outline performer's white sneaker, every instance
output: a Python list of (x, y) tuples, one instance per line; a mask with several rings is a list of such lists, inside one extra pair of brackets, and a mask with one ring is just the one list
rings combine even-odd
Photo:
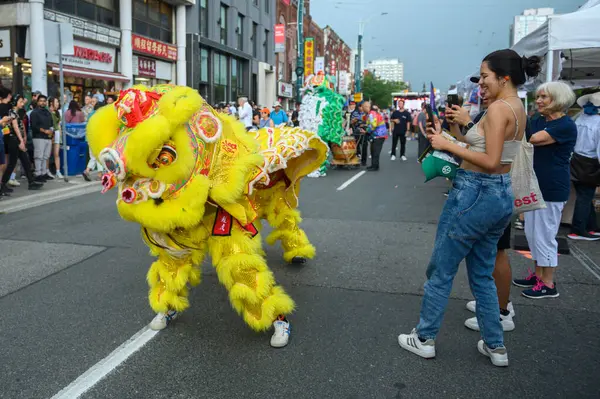
[(395, 161), (396, 160), (396, 156), (392, 155), (391, 157), (391, 161)]
[(407, 157), (403, 155), (402, 158), (401, 156), (402, 161), (407, 161)]
[(282, 320), (276, 320), (273, 324), (275, 330), (272, 336), (270, 341), (270, 345), (275, 348), (280, 348), (284, 347), (288, 344), (290, 333), (290, 323), (286, 321)]
[(151, 329), (156, 331), (164, 329), (168, 324), (178, 316), (177, 312), (173, 310), (170, 310), (166, 313), (158, 313), (152, 321), (151, 320), (150, 327)]

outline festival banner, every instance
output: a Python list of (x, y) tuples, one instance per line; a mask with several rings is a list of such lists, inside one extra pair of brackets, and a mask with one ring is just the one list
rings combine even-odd
[(281, 53), (285, 52), (285, 25), (283, 24), (276, 24), (275, 26), (274, 33), (275, 47), (274, 49), (275, 53)]
[(304, 75), (307, 77), (314, 74), (314, 38), (305, 38), (304, 48), (305, 68)]

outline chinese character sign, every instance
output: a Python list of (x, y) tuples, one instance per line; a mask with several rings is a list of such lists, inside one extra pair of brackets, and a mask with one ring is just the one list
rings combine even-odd
[(138, 58), (138, 75), (141, 76), (152, 77), (156, 77), (156, 62), (155, 60), (139, 57)]
[(177, 48), (172, 45), (158, 41), (133, 34), (132, 35), (132, 50), (138, 52), (173, 61), (177, 61)]
[(306, 38), (304, 46), (305, 68), (305, 76), (309, 76), (314, 74), (314, 38)]

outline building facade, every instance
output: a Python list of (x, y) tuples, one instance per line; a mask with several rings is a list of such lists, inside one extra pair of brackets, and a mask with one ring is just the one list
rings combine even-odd
[(59, 96), (59, 68), (58, 23), (68, 23), (73, 27), (73, 55), (62, 55), (65, 86), (77, 101), (82, 102), (85, 95), (97, 92), (116, 95), (120, 89), (139, 83), (150, 85), (160, 83), (186, 84), (185, 67), (185, 8), (194, 0), (90, 0), (84, 1), (52, 0), (9, 1), (0, 5), (0, 12), (4, 17), (0, 22), (0, 33), (10, 38), (7, 42), (7, 50), (0, 59), (0, 77), (2, 85), (27, 96), (34, 90), (53, 96)]
[(350, 79), (349, 77), (351, 65), (354, 62), (352, 49), (348, 46), (330, 26), (326, 26), (323, 30), (324, 34), (325, 53), (324, 62), (325, 73), (326, 73), (336, 78), (336, 87), (339, 93), (343, 95), (348, 95), (351, 88), (348, 83)]
[[(277, 98), (285, 108), (291, 107), (295, 100), (296, 94), (295, 90), (296, 80), (295, 67), (296, 69), (298, 46), (298, 32), (297, 28), (298, 6), (297, 0), (277, 0), (276, 24), (284, 25), (285, 35), (285, 48), (282, 52), (276, 53)], [(310, 15), (310, 2), (305, 0), (303, 24), (304, 39), (313, 39), (314, 48), (313, 57), (316, 58), (324, 55), (324, 40), (323, 31)]]
[(376, 59), (368, 62), (367, 66), (367, 70), (377, 77), (384, 80), (392, 82), (404, 82), (404, 68), (403, 63), (396, 59)]
[(194, 5), (188, 8), (186, 28), (188, 85), (199, 90), (200, 94), (211, 104), (236, 101), (239, 96), (246, 96), (259, 104), (271, 106), (275, 99), (276, 83), (274, 45), (274, 30), (276, 10), (275, 0), (196, 0)]
[(523, 14), (514, 17), (514, 22), (510, 29), (510, 47), (511, 47), (527, 35), (535, 30), (546, 22), (549, 16), (554, 14), (554, 8), (540, 8), (538, 9), (528, 9), (523, 12)]

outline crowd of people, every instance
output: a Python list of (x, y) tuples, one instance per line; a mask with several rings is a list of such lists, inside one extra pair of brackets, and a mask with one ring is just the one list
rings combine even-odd
[(277, 101), (273, 104), (271, 108), (257, 104), (245, 97), (240, 97), (237, 103), (237, 107), (235, 102), (215, 104), (214, 108), (217, 112), (233, 116), (240, 120), (244, 125), (247, 131), (255, 130), (267, 127), (272, 127), (284, 125), (298, 127), (299, 125), (299, 105), (292, 111), (286, 111), (282, 108), (282, 104)]
[[(112, 96), (102, 96), (89, 94), (85, 96), (83, 108), (66, 93), (61, 106), (60, 98), (46, 96), (38, 91), (32, 93), (32, 100), (29, 105), (27, 98), (19, 94), (13, 95), (11, 91), (5, 88), (0, 88), (0, 125), (3, 133), (0, 139), (0, 173), (1, 179), (0, 200), (11, 195), (16, 187), (21, 185), (19, 176), (27, 180), (29, 190), (39, 190), (48, 180), (62, 179), (60, 150), (62, 143), (61, 125), (63, 116), (66, 123), (85, 123), (99, 107), (115, 102)], [(90, 161), (83, 177), (90, 182), (90, 172), (95, 169), (100, 170), (100, 166), (90, 154)]]

